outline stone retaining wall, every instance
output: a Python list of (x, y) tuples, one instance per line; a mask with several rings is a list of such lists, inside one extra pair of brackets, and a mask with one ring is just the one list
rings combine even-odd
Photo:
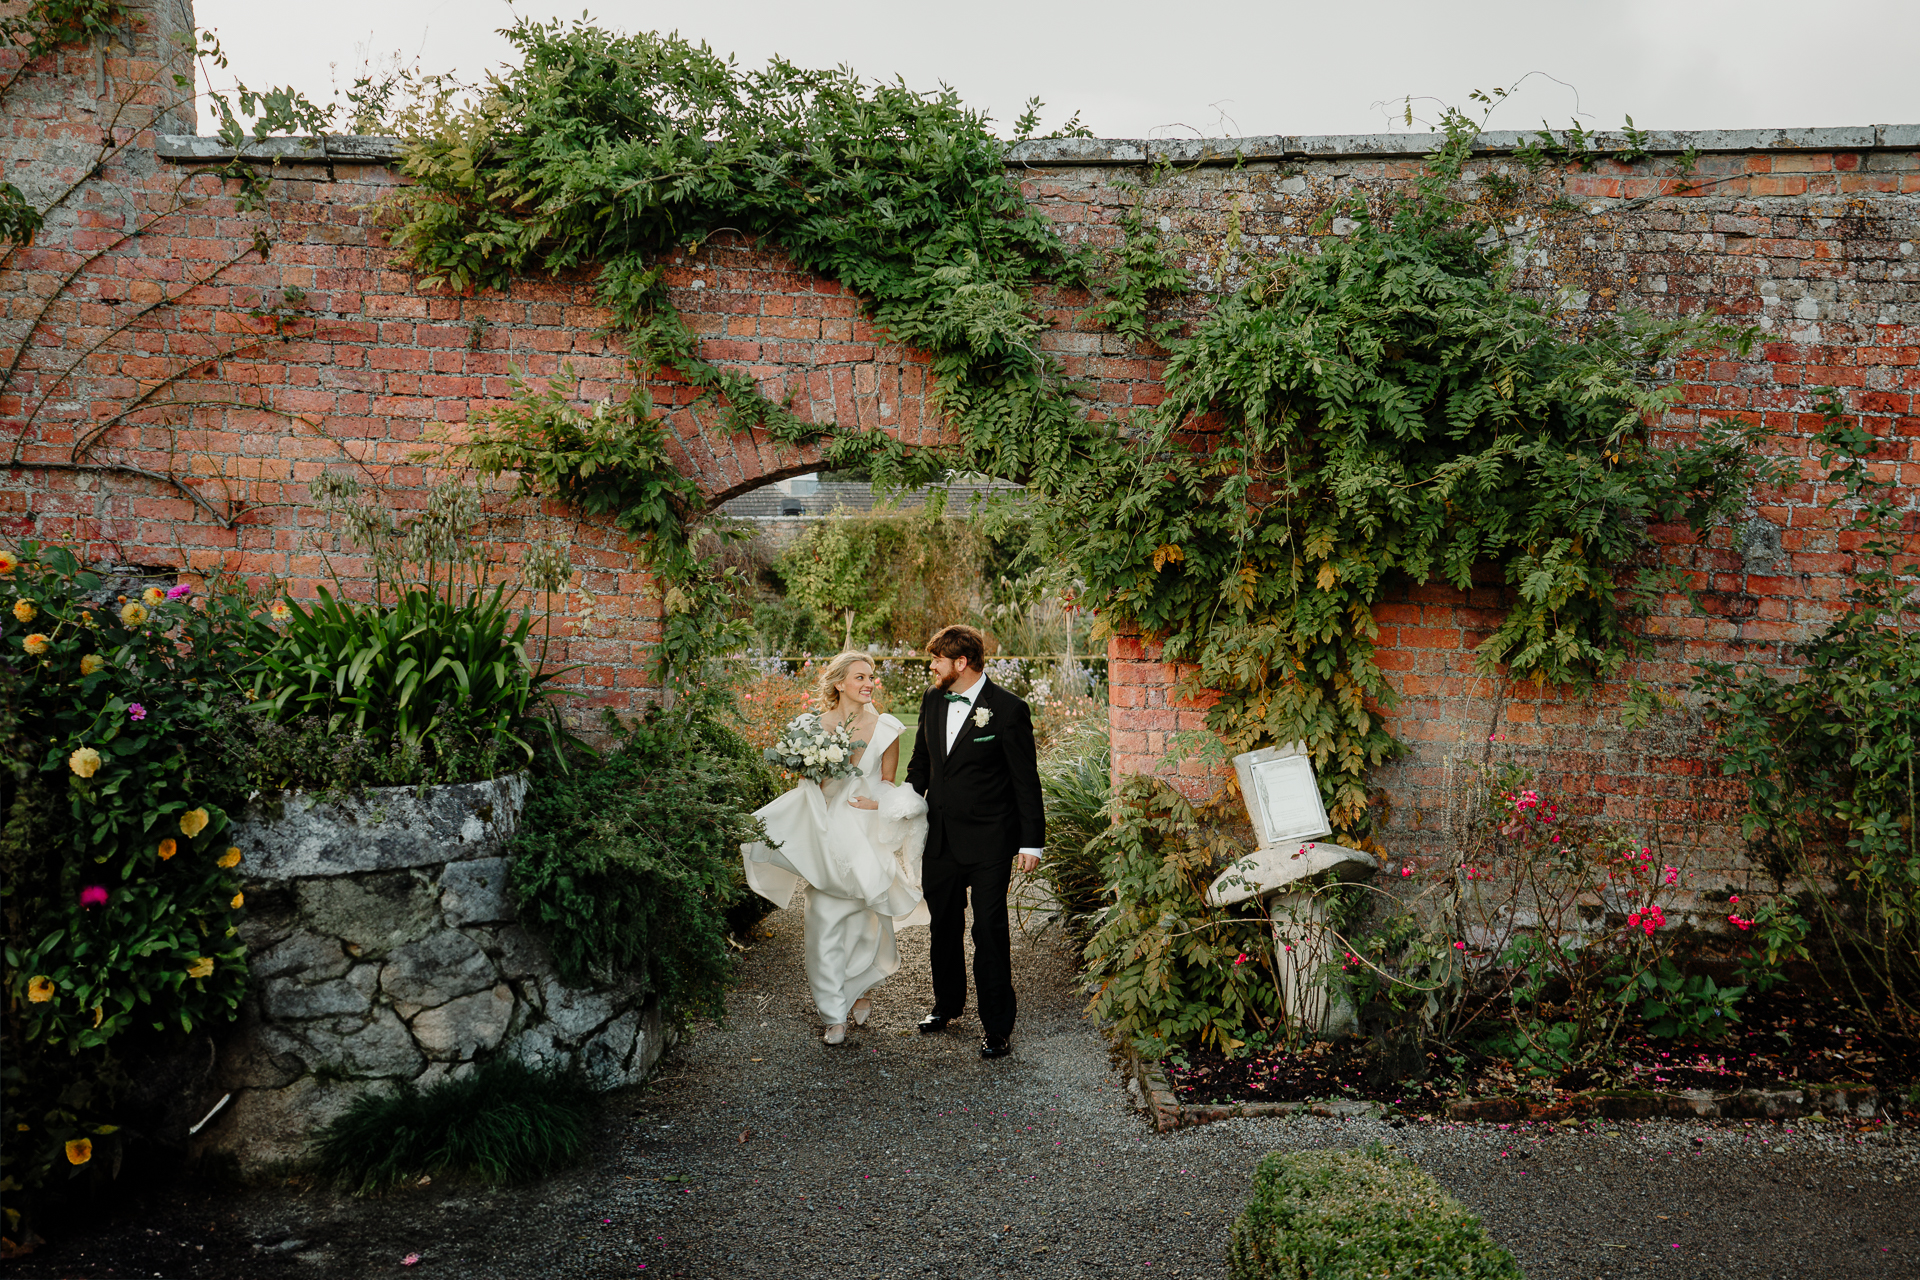
[(302, 1159), (311, 1133), (366, 1091), (408, 1080), (424, 1087), (503, 1053), (535, 1065), (579, 1066), (597, 1086), (610, 1088), (643, 1080), (668, 1043), (657, 1003), (638, 985), (583, 989), (564, 984), (544, 946), (517, 923), (508, 884), (511, 861), (504, 855), (528, 789), (524, 774), (487, 782), (425, 789), (385, 788), (325, 803), (299, 793), (255, 802), (239, 817), (231, 838), (246, 854), (248, 912), (241, 931), (250, 953), (252, 984), (238, 1023), (224, 1035), (208, 1107), (227, 1093), (229, 1102), (199, 1136), (197, 1150), (230, 1153), (247, 1173)]

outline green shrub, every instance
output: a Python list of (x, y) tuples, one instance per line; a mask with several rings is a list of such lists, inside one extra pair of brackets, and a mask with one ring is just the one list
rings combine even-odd
[(315, 1136), (317, 1173), (358, 1196), (379, 1192), (406, 1180), (451, 1171), (473, 1174), (494, 1185), (540, 1177), (578, 1158), (585, 1150), (595, 1102), (594, 1090), (579, 1076), (531, 1069), (511, 1059), (494, 1059), (463, 1078), (442, 1080), (423, 1090), (406, 1081), (391, 1093), (365, 1094)]
[(738, 736), (710, 722), (657, 713), (622, 733), (617, 746), (589, 766), (537, 776), (516, 840), (513, 885), (523, 919), (542, 932), (564, 977), (575, 982), (621, 970), (644, 978), (675, 1018), (720, 1011), (730, 966), (727, 939), (730, 918), (745, 893), (739, 845), (762, 834), (751, 812), (774, 793), (771, 780)]
[(1072, 917), (1087, 919), (1103, 909), (1110, 900), (1105, 851), (1099, 843), (1111, 826), (1106, 812), (1110, 794), (1111, 752), (1107, 718), (1103, 715), (1089, 717), (1075, 725), (1040, 761), (1040, 775), (1045, 799), (1048, 840), (1038, 869)]
[(1522, 1273), (1510, 1254), (1487, 1237), (1478, 1220), (1410, 1160), (1376, 1144), (1366, 1150), (1268, 1154), (1255, 1171), (1251, 1201), (1230, 1229), (1228, 1280), (1392, 1280), (1520, 1280)]
[(1793, 651), (1802, 667), (1787, 679), (1730, 664), (1705, 663), (1694, 688), (1705, 696), (1722, 772), (1746, 788), (1742, 830), (1775, 883), (1777, 895), (1763, 902), (1730, 897), (1727, 920), (1755, 940), (1754, 976), (1764, 984), (1780, 980), (1783, 965), (1812, 957), (1811, 943), (1840, 963), (1822, 969), (1834, 992), (1872, 1021), (1920, 1033), (1920, 803), (1914, 781), (1920, 753), (1920, 643), (1916, 630), (1915, 559), (1907, 549), (1905, 492), (1880, 479), (1870, 461), (1881, 443), (1849, 417), (1832, 393), (1819, 405), (1827, 420), (1817, 442), (1843, 528), (1857, 539), (1860, 563), (1845, 615)]
[(130, 1031), (139, 1042), (231, 1018), (248, 976), (243, 948), (235, 939), (242, 855), (227, 840), (228, 811), (244, 799), (244, 779), (231, 762), (229, 708), (238, 702), (241, 672), (274, 637), (252, 614), (253, 601), (228, 583), (202, 595), (183, 585), (125, 600), (66, 548), (29, 543), (0, 555), (0, 813), (0, 917), (4, 917), (4, 1160), (0, 1191), (32, 1193), (49, 1180), (113, 1164), (115, 1096), (131, 1065), (120, 1061)]
[(1175, 1047), (1199, 1042), (1233, 1054), (1253, 1035), (1271, 1031), (1281, 1013), (1271, 963), (1272, 946), (1265, 916), (1207, 907), (1203, 898), (1216, 870), (1247, 852), (1222, 832), (1219, 809), (1199, 811), (1159, 778), (1134, 776), (1123, 779), (1108, 808), (1116, 820), (1095, 846), (1104, 854), (1104, 873), (1116, 896), (1096, 921), (1096, 930), (1085, 951), (1088, 975), (1098, 986), (1090, 1008), (1139, 1053), (1157, 1060)]

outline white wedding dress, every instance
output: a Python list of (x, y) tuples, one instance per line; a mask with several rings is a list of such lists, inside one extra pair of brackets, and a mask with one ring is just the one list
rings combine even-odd
[[(781, 908), (789, 905), (796, 890), (805, 885), (805, 967), (816, 1006), (828, 1025), (844, 1022), (857, 998), (900, 968), (894, 930), (929, 921), (921, 890), (921, 864), (927, 835), (926, 803), (912, 788), (887, 782), (879, 776), (880, 761), (905, 728), (897, 718), (881, 713), (853, 777), (829, 780), (824, 786), (806, 780), (757, 811), (769, 840), (741, 846), (748, 886)], [(854, 808), (847, 801), (856, 795), (875, 799), (878, 810)]]

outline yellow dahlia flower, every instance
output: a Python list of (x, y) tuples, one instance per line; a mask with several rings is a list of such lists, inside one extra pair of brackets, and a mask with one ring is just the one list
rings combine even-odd
[(73, 773), (83, 778), (91, 778), (101, 766), (102, 759), (98, 751), (90, 747), (82, 747), (74, 751), (69, 758), (69, 766)]

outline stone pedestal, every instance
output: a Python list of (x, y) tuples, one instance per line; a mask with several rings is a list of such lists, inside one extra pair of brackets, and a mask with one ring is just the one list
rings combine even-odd
[(1353, 1005), (1339, 985), (1329, 984), (1326, 975), (1337, 946), (1326, 924), (1325, 904), (1316, 890), (1332, 882), (1365, 878), (1378, 868), (1370, 854), (1323, 841), (1329, 830), (1314, 774), (1302, 748), (1295, 746), (1262, 749), (1236, 757), (1235, 766), (1260, 848), (1226, 868), (1208, 890), (1209, 905), (1224, 906), (1261, 896), (1273, 923), (1276, 970), (1288, 1025), (1307, 1035), (1332, 1036), (1354, 1033), (1358, 1028)]
[(383, 788), (325, 803), (297, 793), (254, 800), (235, 822), (230, 839), (243, 851), (247, 908), (240, 932), (249, 949), (251, 984), (239, 1021), (226, 1031), (206, 1107), (231, 1097), (196, 1138), (196, 1150), (229, 1153), (248, 1174), (301, 1160), (313, 1131), (367, 1090), (410, 1080), (423, 1087), (504, 1053), (538, 1066), (580, 1066), (597, 1085), (609, 1088), (642, 1080), (667, 1045), (657, 1005), (635, 986), (583, 989), (564, 985), (544, 947), (515, 921), (506, 853), (528, 790), (524, 774), (486, 782), (430, 788)]

